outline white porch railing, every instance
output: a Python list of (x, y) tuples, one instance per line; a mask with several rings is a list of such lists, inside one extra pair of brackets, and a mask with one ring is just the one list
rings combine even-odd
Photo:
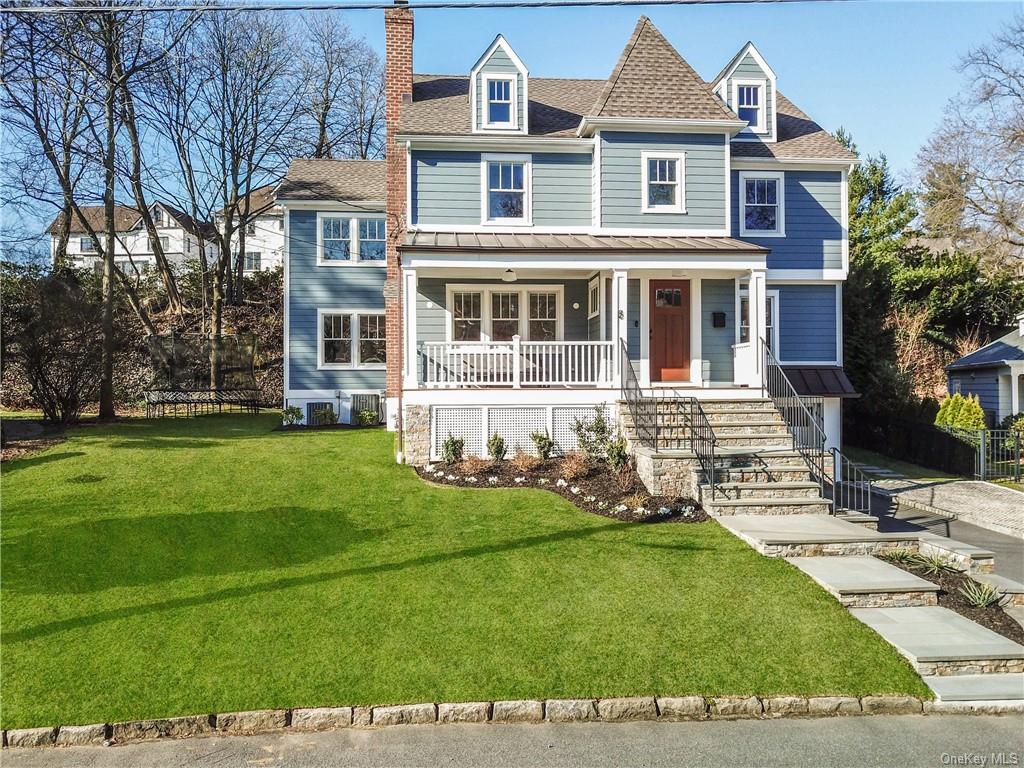
[(421, 344), (419, 352), (419, 380), (424, 387), (496, 387), (549, 386), (582, 387), (613, 386), (614, 348), (613, 341), (521, 341), (517, 335), (511, 342), (430, 342)]

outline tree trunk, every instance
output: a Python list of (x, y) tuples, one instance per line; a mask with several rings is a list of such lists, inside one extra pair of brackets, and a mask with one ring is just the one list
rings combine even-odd
[(239, 246), (237, 259), (234, 266), (235, 273), (234, 278), (234, 289), (232, 299), (232, 303), (239, 307), (242, 304), (244, 296), (243, 283), (247, 228), (248, 224), (243, 224), (239, 227), (238, 234)]
[(104, 27), (106, 91), (104, 102), (104, 113), (106, 133), (106, 142), (104, 162), (105, 251), (103, 260), (101, 329), (102, 345), (99, 414), (100, 419), (112, 419), (115, 415), (113, 381), (115, 338), (113, 311), (114, 301), (114, 284), (115, 222), (114, 199), (116, 138), (115, 133), (115, 110), (116, 88), (114, 83), (115, 33), (116, 20), (113, 13), (103, 15), (102, 23)]

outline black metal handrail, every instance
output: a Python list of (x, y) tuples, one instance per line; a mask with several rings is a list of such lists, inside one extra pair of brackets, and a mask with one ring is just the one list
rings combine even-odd
[(832, 500), (832, 513), (848, 510), (870, 513), (871, 503), (871, 480), (836, 448), (826, 449), (826, 436), (819, 421), (807, 406), (817, 398), (806, 398), (798, 394), (764, 339), (759, 339), (763, 354), (762, 386), (764, 393), (770, 398), (793, 436), (795, 449), (807, 463), (814, 481), (818, 483), (821, 495)]
[[(711, 488), (712, 500), (722, 491), (718, 488), (715, 456), (717, 441), (713, 428), (699, 400), (691, 396), (680, 396), (676, 390), (665, 390), (661, 395), (645, 394), (624, 341), (620, 341), (621, 371), (621, 395), (626, 404), (632, 419), (637, 440), (643, 445), (656, 451), (671, 447), (668, 442), (681, 440), (678, 430), (682, 425), (685, 429), (685, 440), (689, 443), (690, 451), (696, 456), (707, 481)], [(667, 435), (662, 421), (671, 418), (671, 430)]]

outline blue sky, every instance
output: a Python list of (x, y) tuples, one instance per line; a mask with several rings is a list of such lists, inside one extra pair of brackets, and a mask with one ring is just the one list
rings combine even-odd
[[(496, 34), (502, 32), (535, 76), (608, 77), (639, 15), (646, 14), (703, 77), (713, 77), (747, 40), (753, 40), (778, 75), (779, 90), (830, 131), (842, 125), (851, 131), (862, 154), (885, 152), (898, 174), (912, 172), (917, 151), (941, 119), (945, 104), (964, 81), (955, 66), (965, 50), (984, 42), (1024, 6), (1024, 2), (988, 3), (837, 2), (787, 4), (603, 8), (426, 10), (416, 11), (414, 67), (417, 72), (465, 73)], [(375, 48), (383, 53), (383, 24), (380, 12), (361, 12), (348, 15), (354, 31), (364, 34)]]

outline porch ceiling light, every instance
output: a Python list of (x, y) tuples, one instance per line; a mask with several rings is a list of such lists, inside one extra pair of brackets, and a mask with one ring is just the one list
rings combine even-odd
[(515, 271), (510, 268), (506, 269), (502, 275), (502, 282), (515, 282), (517, 278)]

